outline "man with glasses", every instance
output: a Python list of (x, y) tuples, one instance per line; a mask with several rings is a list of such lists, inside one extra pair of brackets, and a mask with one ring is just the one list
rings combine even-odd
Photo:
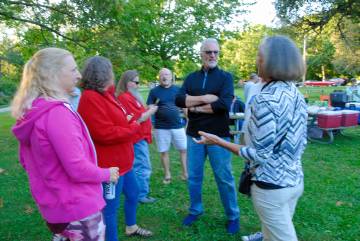
[(223, 206), (228, 219), (227, 226), (227, 233), (234, 234), (239, 231), (239, 209), (237, 203), (237, 197), (234, 180), (231, 170), (231, 153), (220, 146), (212, 145), (204, 145), (198, 144), (192, 139), (199, 138), (198, 131), (203, 131), (218, 135), (226, 140), (230, 141), (229, 126), (229, 110), (234, 92), (233, 85), (233, 80), (231, 74), (222, 70), (217, 67), (219, 52), (219, 45), (216, 39), (209, 38), (203, 41), (200, 50), (200, 54), (202, 62), (202, 69), (194, 72), (187, 76), (176, 98), (176, 105), (182, 108), (188, 108), (188, 116), (189, 120), (187, 128), (187, 134), (188, 188), (190, 196), (190, 203), (189, 214), (183, 221), (183, 226), (191, 226), (200, 216), (203, 212), (202, 197), (201, 191), (202, 187), (205, 160), (208, 155), (211, 166), (213, 170)]

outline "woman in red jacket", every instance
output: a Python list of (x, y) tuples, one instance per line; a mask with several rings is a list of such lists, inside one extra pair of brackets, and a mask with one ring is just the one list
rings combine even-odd
[[(96, 150), (100, 167), (107, 167), (114, 166), (119, 167), (119, 171), (121, 176), (115, 188), (103, 182), (104, 194), (106, 205), (103, 211), (106, 228), (106, 241), (117, 241), (117, 210), (119, 205), (121, 191), (125, 196), (125, 208), (126, 234), (129, 236), (135, 235), (146, 236), (151, 236), (152, 232), (141, 228), (136, 225), (136, 212), (139, 192), (133, 168), (134, 153), (133, 146), (133, 136), (140, 130), (140, 126), (133, 116), (128, 113), (124, 107), (114, 96), (114, 78), (111, 61), (98, 55), (87, 60), (83, 72), (82, 86), (84, 90), (79, 103), (78, 111), (83, 118), (88, 128), (95, 145)], [(116, 195), (112, 196), (112, 189), (114, 189)]]
[(149, 145), (152, 141), (151, 134), (151, 122), (150, 117), (157, 111), (158, 107), (155, 105), (149, 105), (148, 108), (144, 108), (143, 100), (138, 90), (139, 80), (139, 73), (135, 70), (128, 70), (123, 73), (117, 85), (115, 94), (118, 99), (133, 116), (141, 126), (140, 130), (133, 138), (135, 156), (134, 163), (134, 170), (139, 189), (139, 203), (152, 203), (156, 201), (156, 199), (149, 196), (150, 188), (150, 178), (152, 170), (149, 151)]

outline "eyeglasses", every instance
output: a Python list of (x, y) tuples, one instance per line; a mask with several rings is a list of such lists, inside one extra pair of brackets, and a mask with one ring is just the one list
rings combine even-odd
[(218, 55), (219, 53), (219, 51), (204, 51), (207, 55), (211, 55), (213, 52), (214, 55)]

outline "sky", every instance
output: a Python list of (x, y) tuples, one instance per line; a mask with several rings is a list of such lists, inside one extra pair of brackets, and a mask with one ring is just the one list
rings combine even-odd
[(269, 26), (273, 26), (275, 23), (277, 19), (276, 17), (276, 13), (274, 5), (274, 0), (258, 0), (256, 4), (251, 7), (250, 10), (251, 12), (247, 15), (248, 21), (254, 24), (261, 24)]

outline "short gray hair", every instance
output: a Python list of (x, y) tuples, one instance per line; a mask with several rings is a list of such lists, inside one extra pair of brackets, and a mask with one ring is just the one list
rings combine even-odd
[(259, 47), (259, 51), (262, 55), (264, 62), (263, 70), (265, 76), (271, 79), (275, 80), (282, 80), (286, 81), (299, 79), (305, 72), (305, 65), (299, 50), (298, 48), (292, 40), (286, 36), (276, 35), (277, 36), (268, 37), (264, 38), (262, 42)]
[(215, 44), (220, 48), (218, 41), (214, 38), (208, 38), (204, 40), (203, 40), (201, 44), (200, 51), (201, 52), (203, 52), (205, 46), (209, 44), (209, 43), (213, 43)]
[(114, 76), (113, 71), (112, 64), (110, 60), (104, 57), (100, 56), (96, 56), (89, 58), (86, 62), (84, 68), (82, 72), (82, 79), (81, 86), (85, 89), (90, 89), (102, 93), (109, 82), (113, 80)]

